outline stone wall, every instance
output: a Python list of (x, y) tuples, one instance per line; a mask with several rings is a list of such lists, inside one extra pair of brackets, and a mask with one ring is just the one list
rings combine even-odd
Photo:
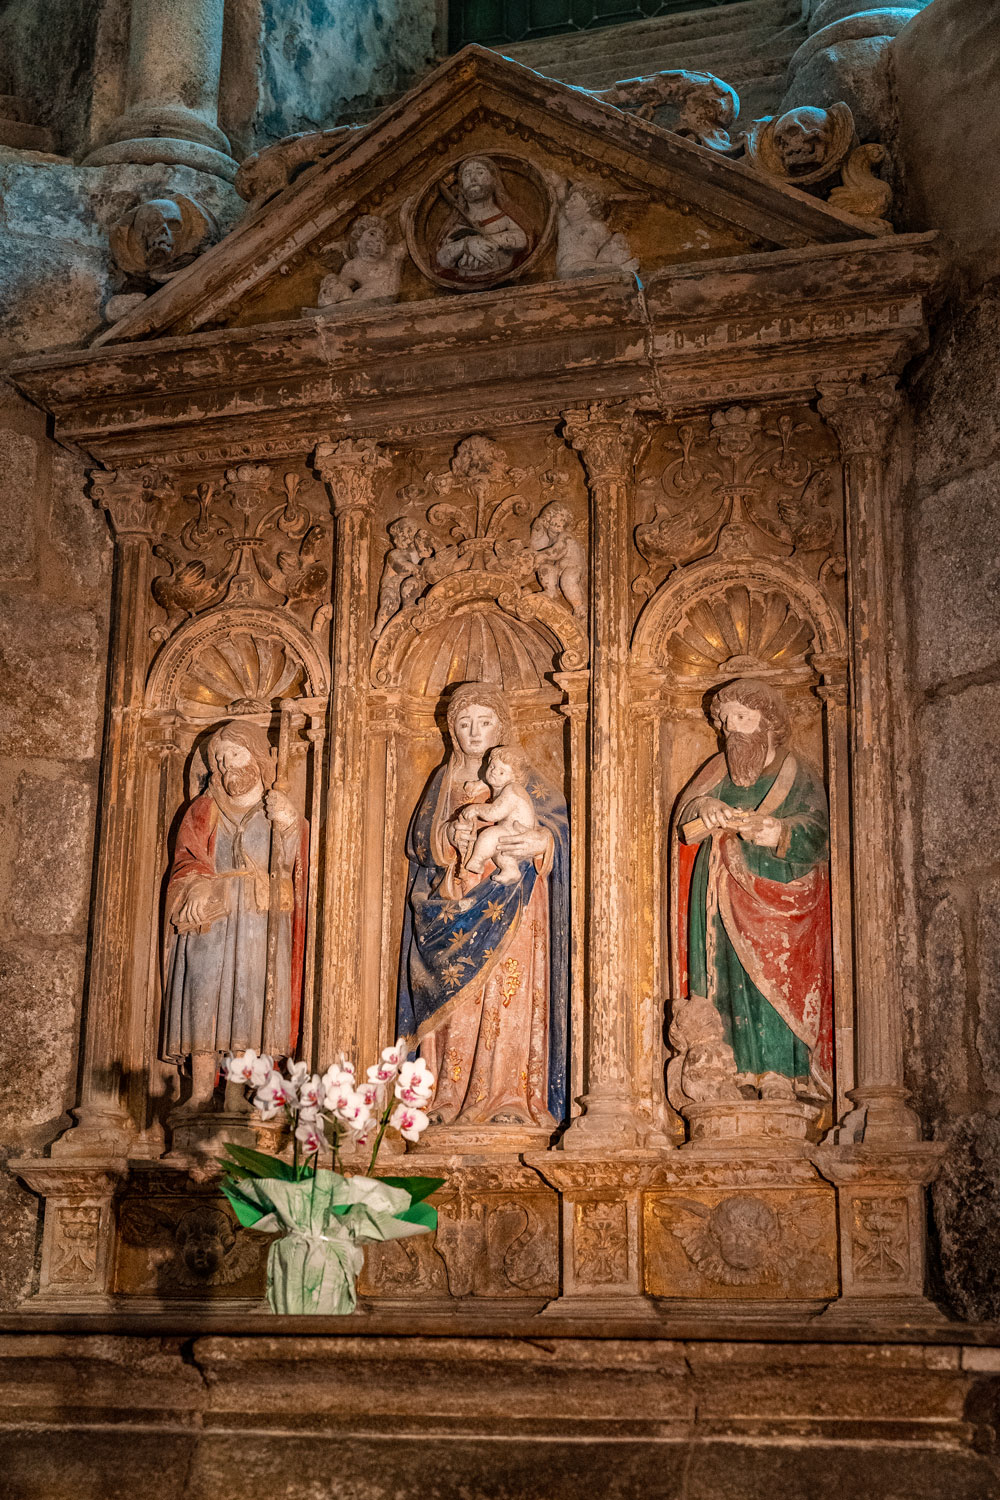
[(910, 915), (916, 996), (912, 1088), (925, 1119), (938, 1137), (950, 1139), (954, 1147), (932, 1197), (939, 1276), (952, 1310), (968, 1318), (1000, 1318), (1000, 1288), (994, 1271), (1000, 1256), (1000, 911), (1000, 774), (995, 727), (1000, 721), (1000, 634), (997, 621), (1000, 572), (1000, 280), (957, 298), (944, 310), (929, 355), (910, 386), (914, 408), (913, 473), (906, 510), (904, 548), (913, 632), (909, 670), (909, 716), (913, 739), (915, 887)]
[(942, 1175), (931, 1195), (938, 1290), (953, 1312), (970, 1319), (1000, 1316), (1000, 1053), (1000, 770), (994, 726), (1000, 721), (1000, 367), (1000, 259), (998, 255), (1000, 19), (995, 6), (970, 6), (963, 0), (935, 0), (891, 42), (890, 59), (898, 119), (897, 146), (903, 161), (903, 227), (938, 227), (949, 241), (956, 277), (931, 333), (930, 351), (908, 379), (913, 415), (910, 482), (900, 531), (912, 632), (907, 670), (906, 712), (912, 743), (913, 841), (908, 988), (912, 999), (911, 1087), (932, 1133), (953, 1143)]
[[(111, 548), (104, 518), (83, 499), (83, 465), (47, 439), (43, 415), (0, 385), (0, 825), (0, 1016), (0, 1144), (3, 1158), (38, 1149), (56, 1133), (75, 1097), (77, 1048), (86, 962), (90, 888), (105, 683)], [(0, 1302), (13, 1306), (29, 1292), (35, 1257), (37, 1203), (5, 1172), (0, 1172), (0, 1221), (4, 1226), (0, 1273)]]

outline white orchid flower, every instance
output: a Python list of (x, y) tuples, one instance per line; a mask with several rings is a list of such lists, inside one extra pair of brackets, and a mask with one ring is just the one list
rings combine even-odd
[(325, 1099), (325, 1090), (323, 1082), (318, 1074), (302, 1079), (298, 1085), (298, 1095), (300, 1112), (304, 1113), (308, 1110), (314, 1113), (322, 1109)]
[(295, 1130), (295, 1138), (302, 1144), (307, 1155), (311, 1155), (318, 1152), (324, 1146), (324, 1139), (321, 1125), (318, 1119), (310, 1120), (301, 1118)]
[(259, 1055), (251, 1048), (241, 1054), (227, 1056), (223, 1061), (222, 1070), (229, 1081), (259, 1087), (265, 1083), (274, 1067), (273, 1059), (266, 1054)]
[(335, 1109), (336, 1116), (354, 1135), (361, 1136), (372, 1123), (372, 1110), (366, 1102), (360, 1090), (351, 1092), (351, 1096)]
[(429, 1124), (429, 1119), (426, 1113), (419, 1109), (406, 1104), (399, 1103), (390, 1117), (389, 1124), (399, 1131), (400, 1135), (405, 1139), (416, 1142)]
[(435, 1076), (421, 1057), (412, 1062), (404, 1062), (400, 1068), (395, 1089), (395, 1098), (405, 1104), (419, 1110), (433, 1098), (436, 1083)]
[(254, 1105), (259, 1109), (266, 1119), (271, 1119), (280, 1107), (294, 1107), (295, 1101), (294, 1087), (289, 1080), (284, 1079), (278, 1070), (272, 1068), (267, 1080), (257, 1091), (254, 1097)]
[(375, 1070), (369, 1069), (369, 1081), (359, 1085), (356, 1093), (372, 1111), (381, 1105), (384, 1094), (384, 1086), (378, 1081), (372, 1079), (370, 1075)]
[(289, 1061), (286, 1065), (289, 1082), (290, 1082), (297, 1095), (303, 1085), (310, 1078), (310, 1072), (308, 1064), (302, 1060), (293, 1063)]

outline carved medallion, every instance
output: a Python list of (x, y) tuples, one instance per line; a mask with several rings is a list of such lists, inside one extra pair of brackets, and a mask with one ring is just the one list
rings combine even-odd
[(497, 152), (489, 155), (470, 155), (451, 162), (417, 197), (405, 213), (406, 239), (414, 262), (433, 284), (455, 290), (480, 290), (520, 278), (536, 263), (551, 238), (555, 215), (554, 195), (540, 171), (525, 159)]

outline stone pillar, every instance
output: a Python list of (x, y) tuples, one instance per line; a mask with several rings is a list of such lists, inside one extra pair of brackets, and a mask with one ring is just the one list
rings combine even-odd
[(803, 7), (809, 34), (789, 61), (785, 93), (777, 113), (799, 105), (827, 106), (842, 99), (852, 108), (861, 139), (885, 139), (894, 117), (888, 70), (888, 48), (891, 41), (930, 0), (903, 0), (877, 5), (868, 0), (806, 0)]
[(52, 1146), (52, 1156), (107, 1156), (120, 1154), (131, 1140), (134, 1125), (128, 1113), (123, 1062), (129, 1046), (132, 984), (131, 956), (135, 917), (136, 882), (133, 877), (139, 816), (143, 697), (148, 639), (135, 623), (145, 617), (152, 572), (152, 544), (160, 536), (162, 502), (170, 493), (168, 481), (150, 469), (95, 474), (91, 493), (104, 507), (116, 539), (115, 573), (110, 644), (109, 711), (106, 729), (97, 866), (91, 935), (91, 958), (79, 1106), (74, 1110), (78, 1124)]
[(863, 381), (823, 384), (819, 410), (839, 439), (844, 466), (848, 579), (850, 726), (853, 847), (853, 884), (856, 993), (857, 1075), (852, 1099), (866, 1111), (865, 1140), (896, 1143), (919, 1139), (919, 1117), (907, 1106), (903, 1075), (902, 1002), (899, 986), (897, 887), (891, 873), (901, 855), (895, 816), (896, 784), (890, 711), (891, 579), (887, 554), (889, 529), (885, 477), (885, 453), (900, 407), (893, 376)]
[(635, 1083), (635, 1004), (630, 903), (630, 860), (635, 831), (629, 758), (629, 672), (630, 600), (628, 569), (631, 539), (631, 500), (635, 463), (646, 430), (631, 410), (595, 407), (565, 413), (565, 437), (582, 456), (590, 494), (590, 616), (591, 660), (589, 738), (588, 851), (586, 1077), (583, 1114), (574, 1120), (563, 1141), (565, 1151), (599, 1153), (641, 1147), (649, 1126), (640, 1117)]
[(238, 166), (230, 153), (230, 143), (217, 123), (223, 28), (223, 0), (131, 0), (125, 112), (103, 132), (103, 144), (86, 158), (86, 165), (159, 162), (187, 166), (233, 181)]
[(372, 612), (370, 563), (377, 474), (392, 461), (373, 440), (342, 439), (319, 444), (313, 463), (327, 485), (335, 518), (329, 778), (327, 790), (328, 826), (326, 847), (319, 1025), (317, 1031), (318, 1058), (325, 1066), (339, 1049), (355, 1056), (361, 1041), (360, 944), (364, 846), (364, 787), (368, 670)]
[(889, 523), (885, 459), (900, 403), (894, 376), (822, 384), (819, 411), (838, 436), (844, 465), (848, 583), (851, 800), (855, 981), (856, 1081), (850, 1095), (861, 1117), (838, 1145), (826, 1144), (813, 1153), (814, 1164), (837, 1188), (842, 1294), (826, 1315), (845, 1320), (940, 1316), (923, 1296), (925, 1228), (922, 1189), (935, 1175), (945, 1146), (920, 1140), (920, 1121), (907, 1102), (903, 1066), (902, 997), (899, 984), (897, 887), (893, 872), (901, 854), (894, 810), (897, 795), (890, 704), (891, 580), (888, 558)]
[(834, 988), (835, 1126), (851, 1109), (850, 1095), (855, 1083), (854, 963), (853, 958), (851, 894), (851, 842), (848, 696), (846, 660), (842, 653), (814, 654), (810, 660), (822, 679), (817, 694), (824, 706), (830, 828), (831, 902)]

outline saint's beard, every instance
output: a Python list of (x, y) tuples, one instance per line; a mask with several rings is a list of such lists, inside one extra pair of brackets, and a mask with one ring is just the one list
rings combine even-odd
[(728, 771), (731, 779), (737, 786), (746, 787), (753, 785), (764, 772), (768, 757), (769, 739), (768, 730), (761, 728), (751, 734), (731, 731), (725, 734), (724, 749)]
[(235, 799), (247, 796), (252, 792), (259, 789), (261, 784), (259, 772), (254, 765), (248, 765), (235, 768), (219, 773), (223, 788), (227, 796)]

